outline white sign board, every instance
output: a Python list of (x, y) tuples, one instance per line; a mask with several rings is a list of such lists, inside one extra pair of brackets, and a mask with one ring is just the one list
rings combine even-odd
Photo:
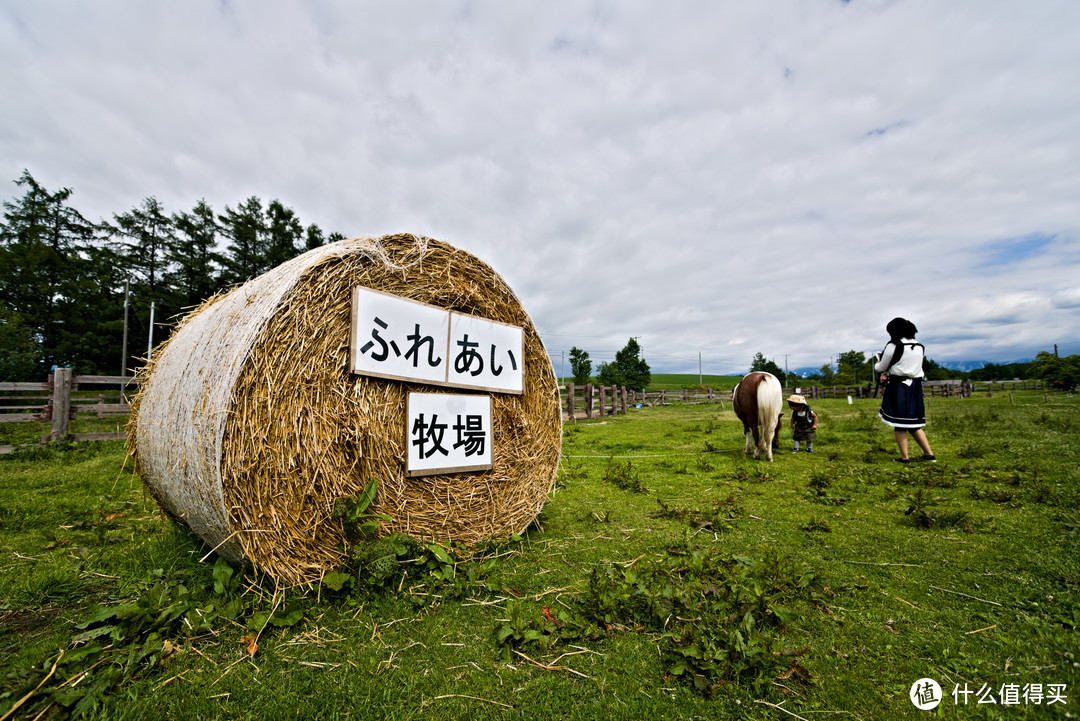
[(523, 393), (523, 333), (522, 328), (432, 306), (358, 286), (353, 293), (350, 351), (352, 372), (372, 376), (456, 387), (519, 394)]
[(450, 331), (452, 361), (448, 368), (448, 384), (456, 387), (479, 388), (521, 393), (523, 385), (523, 375), (521, 362), (523, 337), (521, 328), (503, 324), (469, 315), (451, 312)]
[(449, 346), (447, 310), (411, 301), (358, 286), (353, 295), (352, 353), (352, 372), (360, 374), (433, 383), (445, 382), (447, 375), (447, 354)]
[(435, 394), (410, 392), (407, 399), (406, 420), (406, 476), (420, 476), (491, 469), (492, 464), (491, 397), (482, 395)]

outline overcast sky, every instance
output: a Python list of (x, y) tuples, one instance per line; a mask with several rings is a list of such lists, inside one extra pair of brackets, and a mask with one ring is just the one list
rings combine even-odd
[(1018, 361), (1059, 344), (1062, 354), (1080, 353), (1080, 7), (1076, 0), (849, 0), (510, 2), (300, 0), (187, 0), (183, 2), (0, 0), (0, 198), (20, 197), (14, 182), (25, 168), (48, 189), (73, 188), (72, 204), (90, 220), (110, 219), (154, 195), (170, 213), (189, 209), (202, 197), (219, 212), (253, 195), (292, 207), (302, 220), (351, 237), (408, 231), (449, 241), (489, 262), (518, 293), (556, 362), (574, 345), (601, 362), (636, 336), (654, 372), (696, 372), (715, 373), (746, 372), (756, 352), (791, 368), (819, 367), (843, 351), (881, 349), (888, 319), (910, 317), (934, 360)]

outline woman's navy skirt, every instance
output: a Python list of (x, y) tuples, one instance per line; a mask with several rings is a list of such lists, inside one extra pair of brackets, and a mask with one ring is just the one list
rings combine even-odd
[(895, 428), (906, 429), (915, 429), (922, 428), (926, 422), (921, 379), (911, 379), (894, 376), (890, 376), (885, 388), (879, 416), (884, 423)]

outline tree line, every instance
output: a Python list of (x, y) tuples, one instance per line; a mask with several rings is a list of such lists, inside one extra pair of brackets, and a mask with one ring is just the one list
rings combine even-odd
[[(15, 183), (22, 195), (3, 202), (3, 220), (0, 224), (0, 380), (41, 380), (55, 366), (71, 366), (76, 373), (116, 375), (139, 364), (149, 342), (151, 303), (156, 326), (169, 324), (170, 320), (224, 289), (254, 277), (303, 252), (346, 237), (337, 232), (327, 234), (315, 223), (304, 225), (293, 210), (277, 199), (265, 203), (255, 195), (218, 212), (202, 199), (189, 210), (170, 212), (152, 195), (133, 208), (93, 223), (72, 205), (73, 189), (47, 190), (26, 169)], [(123, 358), (125, 314), (127, 318), (127, 355)], [(168, 333), (158, 330), (153, 341), (162, 341)]]
[[(651, 379), (651, 370), (647, 362), (640, 357), (641, 349), (636, 339), (630, 338), (624, 348), (617, 352), (613, 361), (600, 363), (597, 367), (596, 382), (602, 386), (617, 386), (640, 392), (647, 387)], [(587, 352), (574, 346), (568, 353), (575, 385), (585, 385), (590, 382), (592, 370), (592, 362)]]
[[(946, 368), (929, 358), (924, 359), (923, 369), (927, 380), (934, 381), (955, 379), (984, 382), (989, 381), (1020, 379), (1040, 379), (1062, 390), (1074, 390), (1080, 383), (1080, 354), (1063, 357), (1045, 351), (1038, 353), (1034, 361), (1005, 364), (988, 363), (982, 368), (968, 372)], [(831, 364), (824, 364), (817, 372), (803, 376), (786, 372), (776, 363), (759, 352), (752, 358), (748, 372), (762, 371), (774, 374), (784, 386), (804, 385), (825, 387), (871, 385), (875, 383), (874, 358), (861, 351), (851, 350), (839, 355), (835, 370)], [(613, 362), (599, 364), (595, 378), (596, 384), (608, 386), (625, 386), (630, 390), (643, 391), (651, 379), (650, 366), (640, 357), (640, 347), (635, 339), (631, 338), (623, 349), (617, 353)], [(568, 352), (574, 384), (584, 385), (592, 380), (592, 363), (587, 352), (575, 346)]]
[[(1004, 364), (988, 363), (981, 368), (967, 371), (945, 368), (932, 359), (924, 357), (923, 370), (928, 381), (952, 380), (957, 379), (978, 382), (1020, 379), (1038, 379), (1050, 383), (1059, 382), (1062, 389), (1073, 390), (1080, 381), (1080, 355), (1060, 357), (1053, 353), (1043, 351), (1038, 353), (1034, 361)], [(824, 387), (870, 385), (875, 384), (874, 357), (860, 351), (850, 350), (839, 355), (835, 371), (831, 364), (824, 364), (817, 372), (803, 376), (785, 373), (774, 361), (766, 359), (759, 351), (751, 362), (750, 371), (763, 371), (774, 373), (784, 386), (804, 385)]]

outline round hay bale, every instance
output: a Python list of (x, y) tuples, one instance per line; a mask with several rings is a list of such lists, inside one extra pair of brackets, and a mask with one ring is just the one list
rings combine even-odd
[[(558, 388), (550, 360), (536, 330), (517, 297), (498, 274), (474, 256), (441, 241), (407, 234), (344, 241), (312, 250), (202, 305), (186, 317), (141, 373), (128, 434), (137, 469), (152, 496), (167, 513), (183, 522), (227, 560), (248, 562), (278, 580), (293, 583), (309, 581), (342, 564), (344, 529), (332, 516), (335, 501), (356, 495), (374, 478), (379, 491), (370, 511), (392, 517), (379, 532), (399, 532), (430, 541), (468, 543), (520, 533), (536, 518), (554, 483), (560, 453), (561, 425)], [(519, 395), (491, 393), (491, 469), (420, 477), (405, 476), (405, 401), (409, 391), (450, 392), (454, 389), (351, 374), (349, 360), (351, 292), (356, 285), (523, 328), (523, 392)]]

